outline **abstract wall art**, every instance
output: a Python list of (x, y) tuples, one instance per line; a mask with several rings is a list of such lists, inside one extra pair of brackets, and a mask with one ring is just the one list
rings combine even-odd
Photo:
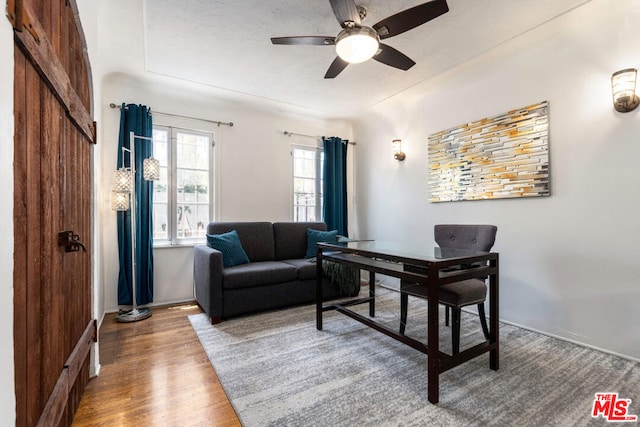
[(549, 103), (545, 101), (518, 109), (490, 118), (485, 118), (432, 134), (428, 139), (428, 183), (431, 202), (438, 202), (488, 199), (550, 196), (549, 175), (549, 129), (548, 125)]

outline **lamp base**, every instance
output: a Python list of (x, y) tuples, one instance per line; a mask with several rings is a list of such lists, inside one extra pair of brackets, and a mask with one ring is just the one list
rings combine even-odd
[(146, 319), (152, 315), (151, 309), (147, 308), (135, 308), (128, 311), (120, 311), (122, 312), (115, 317), (116, 321), (121, 322), (134, 322)]

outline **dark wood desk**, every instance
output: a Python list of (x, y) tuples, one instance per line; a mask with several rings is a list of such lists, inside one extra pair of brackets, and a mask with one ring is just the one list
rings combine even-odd
[[(489, 367), (494, 370), (499, 369), (499, 354), (498, 253), (439, 248), (410, 248), (397, 244), (373, 241), (354, 241), (334, 244), (318, 243), (317, 263), (316, 316), (317, 330), (323, 330), (323, 311), (335, 310), (414, 348), (428, 355), (428, 400), (432, 403), (439, 403), (439, 374), (489, 351)], [(482, 342), (455, 355), (449, 355), (439, 350), (439, 327), (438, 290), (440, 285), (468, 279), (489, 277), (489, 340)], [(417, 285), (397, 291), (426, 297), (428, 306), (427, 343), (421, 342), (379, 323), (372, 319), (375, 315), (375, 273), (404, 279)], [(369, 271), (369, 297), (323, 304), (322, 285), (322, 260), (348, 265)], [(369, 318), (349, 309), (350, 306), (369, 303)], [(475, 268), (460, 268), (477, 262), (483, 265)]]

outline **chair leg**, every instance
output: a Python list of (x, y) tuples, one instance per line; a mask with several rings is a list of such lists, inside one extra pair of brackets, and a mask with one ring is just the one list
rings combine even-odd
[(461, 313), (461, 309), (456, 307), (451, 307), (452, 313), (452, 354), (459, 354), (460, 329)]
[(401, 297), (401, 305), (400, 324), (400, 328), (399, 330), (400, 334), (404, 334), (407, 319), (408, 303), (408, 294), (403, 292), (400, 293)]
[(480, 320), (484, 335), (488, 341), (490, 337), (486, 319), (484, 304), (485, 303), (481, 303), (479, 304), (478, 305), (478, 312)]
[(449, 316), (450, 314), (449, 309), (450, 307), (446, 305), (445, 306), (445, 326), (449, 326)]

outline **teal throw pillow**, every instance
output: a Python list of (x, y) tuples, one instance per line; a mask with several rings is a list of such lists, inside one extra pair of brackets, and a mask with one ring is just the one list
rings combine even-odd
[(231, 231), (226, 233), (213, 235), (207, 233), (207, 242), (208, 246), (222, 252), (223, 256), (223, 265), (225, 268), (248, 263), (250, 262), (241, 244), (238, 234), (236, 230)]
[(317, 248), (316, 244), (319, 242), (330, 243), (337, 243), (337, 230), (327, 231), (322, 231), (309, 228), (307, 231), (307, 249), (306, 253), (305, 258), (314, 258), (317, 254)]

